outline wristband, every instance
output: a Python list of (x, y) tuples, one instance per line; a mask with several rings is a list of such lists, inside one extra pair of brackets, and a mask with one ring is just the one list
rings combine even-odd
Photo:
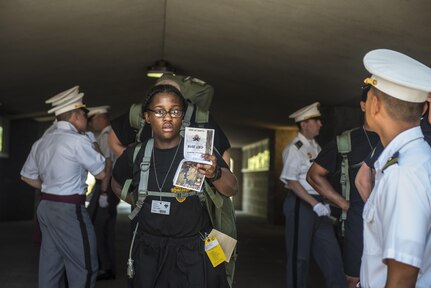
[(221, 178), (222, 174), (221, 167), (218, 165), (216, 165), (214, 176), (212, 178), (208, 178), (209, 181), (213, 182)]

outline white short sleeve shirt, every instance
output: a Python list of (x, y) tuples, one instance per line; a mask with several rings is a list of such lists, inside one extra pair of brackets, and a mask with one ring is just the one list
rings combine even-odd
[(289, 180), (298, 181), (304, 188), (308, 193), (314, 195), (319, 195), (311, 186), (306, 180), (306, 175), (314, 160), (317, 156), (321, 149), (321, 148), (314, 139), (310, 140), (300, 133), (298, 134), (286, 147), (283, 152), (283, 168), (280, 176), (280, 180), (285, 184), (286, 188), (289, 188), (287, 184)]
[(115, 154), (113, 152), (110, 148), (108, 144), (108, 134), (112, 131), (112, 127), (110, 126), (106, 126), (101, 132), (97, 139), (98, 144), (102, 153), (105, 157), (105, 158), (110, 159), (114, 162), (115, 158)]
[[(362, 287), (385, 287), (387, 275), (387, 267), (384, 259), (392, 259), (416, 267), (420, 268), (416, 287), (431, 287), (431, 148), (425, 141), (419, 126), (405, 131), (392, 140), (375, 163), (376, 173), (376, 181), (374, 189), (365, 205), (363, 214), (364, 222), (364, 248), (363, 252), (360, 278)], [(388, 160), (397, 153), (397, 163), (388, 166)]]

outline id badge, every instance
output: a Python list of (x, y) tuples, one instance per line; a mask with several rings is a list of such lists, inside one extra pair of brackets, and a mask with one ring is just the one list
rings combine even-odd
[(151, 213), (166, 215), (169, 215), (170, 213), (170, 207), (171, 203), (166, 201), (154, 200), (153, 200), (151, 204)]

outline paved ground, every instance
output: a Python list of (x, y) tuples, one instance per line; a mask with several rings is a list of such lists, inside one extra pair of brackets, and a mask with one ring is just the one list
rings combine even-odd
[[(271, 225), (261, 218), (238, 213), (237, 220), (239, 239), (237, 268), (234, 287), (240, 288), (261, 287), (284, 287), (285, 256), (283, 227)], [(7, 288), (30, 288), (37, 287), (38, 248), (31, 243), (33, 225), (32, 221), (22, 221), (18, 222), (0, 222), (1, 233), (0, 238), (0, 287)], [(125, 268), (129, 244), (129, 221), (124, 213), (118, 215), (117, 228), (117, 276), (116, 280), (98, 281), (96, 287), (112, 288), (117, 287), (127, 287)], [(318, 285), (319, 277), (315, 277), (313, 287), (323, 287), (323, 285)]]

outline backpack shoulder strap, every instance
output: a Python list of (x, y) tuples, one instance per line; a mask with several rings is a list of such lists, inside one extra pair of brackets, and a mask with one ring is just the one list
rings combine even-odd
[[(142, 161), (140, 165), (140, 179), (138, 189), (138, 198), (136, 202), (136, 206), (128, 217), (132, 220), (139, 212), (142, 206), (148, 191), (148, 182), (150, 166), (151, 155), (153, 150), (154, 140), (155, 139), (151, 138), (146, 143), (144, 155)], [(135, 158), (137, 154), (135, 150), (134, 156)]]
[(181, 128), (180, 133), (180, 135), (184, 138), (185, 128), (190, 126), (192, 117), (194, 111), (196, 111), (195, 116), (195, 123), (200, 127), (209, 122), (209, 111), (202, 108), (192, 103), (188, 103), (187, 109), (183, 119)]
[(198, 106), (196, 106), (195, 122), (198, 124), (205, 124), (209, 122), (209, 111), (202, 108)]
[[(352, 152), (351, 151), (351, 132), (355, 129), (345, 131), (341, 134), (336, 137), (337, 147), (338, 152), (341, 156), (340, 182), (342, 191), (342, 195), (348, 202), (350, 199), (350, 189), (349, 168), (348, 153)], [(341, 226), (341, 232), (344, 236), (344, 222), (347, 217), (347, 213), (343, 210), (340, 216)]]
[(351, 151), (351, 132), (357, 128), (345, 131), (341, 134), (336, 137), (337, 144), (337, 148), (338, 152), (341, 156), (341, 169), (340, 182), (342, 189), (342, 194), (345, 199), (348, 200), (350, 199), (350, 191), (349, 166), (348, 155)]
[[(121, 191), (120, 198), (121, 200), (125, 201), (126, 199), (132, 183), (133, 179), (127, 179), (125, 182)], [(143, 143), (138, 143), (135, 147), (133, 154), (132, 161), (134, 163), (139, 152), (141, 148), (142, 144)]]
[(185, 128), (190, 126), (191, 122), (191, 118), (194, 110), (195, 109), (195, 105), (191, 103), (188, 103), (187, 109), (183, 119), (182, 122), (180, 133), (180, 134), (183, 138), (185, 133)]
[(337, 136), (337, 148), (339, 153), (342, 154), (346, 154), (350, 152), (351, 150), (351, 139), (350, 135), (352, 131), (353, 130), (349, 130), (345, 131), (341, 134)]

